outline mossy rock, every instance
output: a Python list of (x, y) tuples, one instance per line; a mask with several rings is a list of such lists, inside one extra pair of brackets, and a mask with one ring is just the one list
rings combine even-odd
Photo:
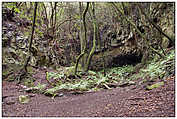
[(28, 95), (20, 95), (19, 98), (19, 102), (23, 104), (27, 103), (31, 100), (30, 99)]
[(36, 71), (35, 70), (32, 66), (28, 66), (27, 69), (28, 73), (33, 74), (35, 74)]
[(34, 85), (33, 79), (25, 79), (23, 82), (24, 85), (28, 87), (33, 87)]
[(162, 46), (163, 48), (167, 48), (169, 44), (169, 41), (165, 36), (162, 40)]
[(147, 90), (152, 90), (152, 89), (160, 87), (164, 85), (164, 82), (162, 81), (163, 82), (159, 82), (146, 87)]
[[(109, 50), (104, 51), (104, 54), (103, 52), (97, 53), (93, 55), (90, 67), (91, 70), (98, 71), (104, 68), (109, 68), (111, 67), (118, 66), (122, 66), (128, 64), (135, 63), (135, 64), (141, 61), (139, 61), (142, 57), (140, 51), (136, 48), (121, 46), (123, 47), (119, 47), (113, 48)], [(104, 61), (104, 66), (103, 68), (103, 63)], [(103, 61), (103, 56), (104, 56), (104, 60)]]

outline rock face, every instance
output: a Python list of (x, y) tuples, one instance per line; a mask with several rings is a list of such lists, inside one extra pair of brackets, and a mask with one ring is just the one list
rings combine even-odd
[(126, 65), (134, 65), (140, 62), (141, 62), (142, 56), (142, 54), (138, 54), (138, 52), (131, 52), (127, 54), (122, 53), (120, 48), (116, 48), (111, 51), (108, 51), (104, 52), (104, 56), (103, 57), (103, 53), (101, 53), (94, 55), (91, 63), (91, 69), (94, 70), (100, 70), (104, 68), (103, 65), (104, 62), (105, 68), (114, 67)]
[[(110, 25), (105, 25), (100, 31), (96, 41), (97, 47), (91, 63), (90, 69), (99, 70), (103, 68), (103, 63), (105, 64), (105, 68), (115, 66), (120, 66), (128, 64), (134, 64), (141, 61), (141, 56), (140, 49), (138, 49), (138, 43), (140, 43), (135, 37), (135, 35), (121, 26), (120, 25), (118, 29)], [(24, 64), (25, 59), (28, 54), (27, 53), (28, 49), (29, 39), (24, 33), (26, 26), (30, 25), (30, 21), (27, 21), (21, 18), (16, 14), (11, 14), (11, 11), (9, 9), (3, 8), (3, 19), (2, 38), (3, 54), (6, 54), (2, 56), (3, 62), (3, 73), (6, 77), (10, 72), (6, 72), (4, 66), (11, 64), (13, 65), (15, 64), (20, 66)], [(44, 35), (41, 39), (41, 37), (36, 37), (33, 45), (31, 49), (32, 54), (31, 58), (30, 63), (33, 66), (45, 67), (45, 66), (54, 68), (57, 66), (70, 66), (72, 62), (75, 62), (76, 58), (74, 57), (80, 55), (80, 48), (79, 37), (75, 40), (71, 38), (70, 41), (73, 41), (68, 43), (69, 39), (67, 41), (64, 34), (63, 39), (59, 40), (61, 41), (54, 45), (55, 47), (48, 45), (48, 36)], [(88, 41), (87, 45), (88, 53), (91, 49), (93, 44), (93, 33), (91, 30), (88, 34)], [(98, 44), (101, 46), (98, 48)], [(17, 69), (16, 67), (12, 69)], [(8, 18), (8, 23), (7, 21)]]
[[(128, 33), (128, 32), (119, 31), (116, 35), (116, 33), (111, 33), (109, 32), (105, 39), (107, 40), (105, 44), (105, 47), (101, 47), (101, 48), (99, 51), (98, 49), (96, 50), (91, 63), (90, 69), (95, 70), (99, 70), (103, 69), (103, 62), (105, 66), (104, 68), (114, 67), (117, 66), (130, 65), (130, 64), (134, 65), (140, 62), (141, 62), (142, 56), (141, 49), (137, 47), (139, 46), (141, 42), (136, 39), (134, 34), (131, 32)], [(124, 33), (119, 33), (122, 32)]]

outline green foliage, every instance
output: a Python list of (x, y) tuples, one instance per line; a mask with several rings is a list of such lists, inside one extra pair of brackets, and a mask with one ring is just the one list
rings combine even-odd
[(132, 71), (133, 73), (135, 69), (134, 68), (132, 65), (126, 65), (122, 67), (117, 67), (109, 69), (108, 72), (107, 76), (110, 78), (115, 79), (126, 79), (127, 76), (128, 78), (128, 75), (132, 73)]
[(158, 78), (159, 75), (165, 72), (162, 71), (164, 71), (163, 68), (164, 67), (162, 67), (157, 63), (152, 62), (152, 63), (147, 66), (146, 69), (142, 69), (141, 72), (141, 73), (146, 74), (142, 77), (144, 78), (148, 77), (148, 76), (152, 78)]
[(139, 78), (145, 79), (146, 78), (155, 79), (159, 78), (161, 79), (165, 77), (174, 72), (175, 62), (175, 51), (173, 50), (171, 51), (170, 51), (168, 55), (165, 58), (161, 59), (157, 58), (159, 59), (153, 58), (155, 59), (148, 63), (147, 66), (144, 68), (140, 69), (140, 70), (139, 74), (137, 74), (131, 77), (136, 77), (136, 79)]
[(64, 12), (64, 10), (65, 9), (61, 8), (60, 7), (59, 12), (57, 15), (58, 18), (61, 19), (65, 16), (63, 16)]
[[(40, 31), (40, 29), (36, 28), (35, 31), (40, 37), (43, 37), (43, 33), (44, 32)], [(36, 23), (37, 24), (38, 26), (38, 23)], [(39, 26), (40, 26), (41, 25), (39, 25)]]
[(96, 75), (97, 73), (93, 71), (89, 70), (88, 73), (92, 75)]
[(80, 15), (76, 14), (74, 17), (74, 18), (79, 20), (80, 19)]
[(57, 86), (46, 90), (45, 93), (46, 95), (50, 95), (54, 97), (57, 95), (57, 91), (62, 90), (76, 90), (85, 91), (91, 88), (91, 86), (93, 83), (93, 82), (88, 80), (88, 81), (81, 80), (81, 81), (70, 83), (69, 82), (58, 85)]
[(125, 73), (129, 73), (133, 72), (134, 68), (132, 65), (125, 65), (127, 66), (118, 67), (111, 69), (111, 72), (115, 74), (121, 75)]
[(33, 81), (31, 79), (28, 79), (24, 80), (24, 85), (29, 87), (33, 87), (34, 85)]
[(16, 3), (14, 2), (10, 2), (5, 5), (5, 6), (11, 10), (14, 10), (14, 12), (19, 13), (20, 13), (20, 10), (16, 7)]
[[(69, 66), (71, 67), (66, 67), (62, 72), (68, 76), (74, 74), (75, 66)], [(78, 64), (78, 68), (77, 71), (81, 72), (82, 70), (81, 64)]]
[(76, 90), (85, 91), (90, 89), (94, 83), (92, 80), (79, 80), (81, 81), (74, 82), (70, 82), (59, 84), (55, 87), (48, 89), (45, 91), (45, 94), (55, 96), (57, 95), (57, 91), (64, 89), (65, 90)]
[(94, 80), (97, 82), (94, 82), (98, 85), (103, 84), (107, 82), (108, 82), (109, 79), (106, 77), (102, 77), (102, 78), (98, 80)]
[[(58, 91), (61, 90), (77, 90), (84, 91), (93, 90), (97, 90), (99, 89), (95, 86), (100, 86), (105, 84), (109, 81), (107, 77), (104, 77), (102, 73), (98, 73), (98, 74), (92, 71), (89, 71), (89, 73), (85, 79), (84, 78), (82, 79), (78, 79), (70, 81), (72, 82), (68, 82), (62, 83), (64, 82), (58, 82), (55, 87), (51, 88), (46, 90), (45, 93), (47, 95), (52, 95), (54, 97), (56, 96)], [(58, 78), (62, 78), (63, 75), (52, 72), (48, 73), (48, 77), (49, 79), (46, 80), (50, 80), (50, 78)]]
[(33, 88), (35, 88), (39, 90), (39, 92), (43, 92), (46, 86), (46, 84), (42, 84), (38, 83), (38, 85)]
[(46, 75), (47, 80), (50, 80), (51, 78), (55, 79), (59, 79), (64, 77), (65, 76), (62, 72), (62, 74), (53, 72), (46, 72), (47, 77)]
[(52, 95), (54, 97), (57, 95), (56, 90), (57, 92), (60, 88), (56, 86), (57, 87), (51, 88), (46, 90), (44, 94), (47, 95)]
[(30, 88), (28, 89), (31, 90), (33, 92), (43, 93), (45, 88), (46, 88), (46, 84), (44, 84), (38, 83), (38, 85)]
[(33, 86), (24, 90), (27, 92), (40, 93), (44, 93), (45, 92), (46, 84), (37, 83), (39, 84), (37, 86)]
[[(163, 59), (156, 59), (156, 58), (147, 64), (145, 68), (140, 69), (139, 73), (138, 74), (134, 73), (135, 71), (135, 67), (131, 65), (127, 65), (122, 67), (117, 67), (110, 69), (107, 70), (107, 73), (105, 77), (103, 71), (97, 72), (92, 71), (88, 71), (88, 73), (84, 73), (84, 75), (80, 74), (82, 77), (81, 79), (77, 79), (69, 80), (65, 79), (66, 74), (65, 73), (69, 71), (73, 72), (74, 67), (63, 67), (57, 71), (60, 73), (54, 72), (47, 72), (46, 74), (46, 78), (49, 82), (52, 79), (63, 79), (66, 81), (61, 80), (58, 80), (55, 85), (51, 85), (55, 87), (53, 87), (46, 90), (43, 89), (45, 89), (45, 85), (40, 84), (37, 86), (32, 88), (39, 90), (38, 91), (42, 92), (46, 95), (49, 95), (53, 97), (53, 98), (57, 95), (60, 90), (77, 91), (96, 91), (101, 89), (102, 88), (111, 89), (108, 84), (111, 83), (122, 83), (127, 81), (128, 80), (134, 80), (138, 78), (142, 78), (145, 82), (146, 81), (150, 78), (150, 79), (163, 78), (166, 74), (167, 76), (167, 67), (171, 66), (172, 68), (171, 69), (175, 68), (174, 67), (174, 59), (175, 55), (174, 50), (170, 52), (169, 52), (167, 56)], [(164, 82), (160, 82), (160, 83), (149, 86), (147, 86), (148, 91), (149, 90), (153, 88), (156, 88), (160, 86), (164, 85)]]
[[(130, 66), (117, 67), (109, 70), (106, 76), (105, 77), (102, 71), (99, 72), (89, 71), (88, 70), (88, 74), (80, 79), (73, 80), (69, 82), (58, 82), (55, 87), (48, 89), (45, 92), (46, 95), (52, 95), (54, 97), (56, 96), (58, 91), (61, 90), (74, 90), (87, 91), (91, 90), (95, 91), (101, 89), (102, 87), (106, 87), (108, 89), (112, 89), (110, 88), (106, 85), (112, 82), (117, 83), (117, 79), (121, 79), (124, 80), (126, 76), (134, 71), (134, 67), (130, 65)], [(50, 80), (50, 78), (62, 78), (64, 75), (64, 73), (62, 72), (58, 73), (50, 72), (48, 74), (48, 79), (46, 80)], [(69, 68), (63, 69), (64, 72), (64, 70), (68, 71), (72, 69), (70, 66)], [(114, 74), (115, 76), (112, 75)]]
[(17, 8), (14, 9), (15, 12), (20, 13), (20, 10)]

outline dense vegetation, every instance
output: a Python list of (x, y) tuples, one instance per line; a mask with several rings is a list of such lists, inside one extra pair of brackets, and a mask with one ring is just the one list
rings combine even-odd
[[(94, 91), (102, 89), (108, 89), (126, 86), (135, 84), (137, 79), (142, 81), (137, 85), (143, 85), (143, 83), (150, 82), (157, 80), (163, 81), (170, 76), (175, 75), (175, 26), (174, 22), (175, 16), (175, 3), (162, 2), (160, 3), (127, 3), (85, 2), (2, 2), (2, 56), (3, 80), (16, 81), (29, 87), (25, 90), (39, 93), (43, 93), (47, 95), (57, 96), (59, 90), (74, 91)], [(36, 83), (39, 80), (33, 76), (36, 74), (41, 75), (45, 71), (45, 83), (40, 82)]]

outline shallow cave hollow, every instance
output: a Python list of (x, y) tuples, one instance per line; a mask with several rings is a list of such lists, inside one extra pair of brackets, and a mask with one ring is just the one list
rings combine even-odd
[(112, 62), (111, 63), (110, 67), (120, 67), (126, 65), (131, 65), (135, 66), (136, 64), (140, 63), (142, 59), (142, 55), (132, 54), (127, 54), (125, 55), (119, 55), (113, 58)]

